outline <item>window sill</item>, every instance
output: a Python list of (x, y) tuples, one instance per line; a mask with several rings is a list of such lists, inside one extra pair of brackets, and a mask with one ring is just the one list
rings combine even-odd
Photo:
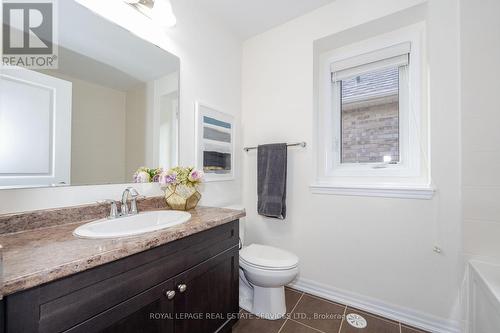
[(321, 183), (315, 183), (310, 185), (311, 193), (316, 194), (333, 195), (356, 196), (379, 197), (429, 200), (433, 197), (435, 190), (431, 185), (419, 185), (379, 184), (381, 185), (375, 184), (366, 185), (360, 184), (343, 184)]

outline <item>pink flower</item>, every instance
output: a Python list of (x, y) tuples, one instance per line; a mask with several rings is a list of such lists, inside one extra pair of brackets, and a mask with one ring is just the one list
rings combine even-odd
[(200, 182), (204, 176), (203, 172), (195, 169), (191, 171), (188, 177), (188, 180), (192, 182)]
[(134, 174), (134, 182), (137, 183), (149, 183), (150, 181), (150, 176), (148, 172), (143, 171), (139, 171)]
[(163, 186), (166, 186), (174, 184), (177, 182), (177, 175), (176, 173), (172, 173), (164, 172), (160, 175), (159, 179), (159, 183)]

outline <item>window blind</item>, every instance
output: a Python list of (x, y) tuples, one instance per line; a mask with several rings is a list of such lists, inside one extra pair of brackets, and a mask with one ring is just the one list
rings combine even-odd
[(367, 72), (390, 67), (408, 66), (411, 47), (410, 41), (368, 53), (335, 62), (331, 64), (332, 80), (335, 82), (356, 76)]

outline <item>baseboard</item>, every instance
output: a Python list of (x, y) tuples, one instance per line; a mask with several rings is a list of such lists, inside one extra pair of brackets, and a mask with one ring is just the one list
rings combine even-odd
[(373, 298), (361, 295), (348, 291), (335, 288), (310, 280), (299, 278), (288, 286), (295, 289), (320, 297), (336, 302), (350, 306), (413, 326), (428, 331), (438, 333), (461, 333), (460, 322), (440, 318), (391, 304), (389, 304)]

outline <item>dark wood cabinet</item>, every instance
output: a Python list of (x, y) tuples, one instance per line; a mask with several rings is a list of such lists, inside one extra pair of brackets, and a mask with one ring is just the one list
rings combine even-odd
[(5, 317), (4, 303), (3, 299), (1, 300), (0, 301), (0, 333), (4, 333), (5, 331), (5, 320), (4, 315)]
[(171, 279), (148, 290), (98, 315), (64, 332), (73, 333), (79, 332), (134, 333), (148, 332), (155, 333), (173, 333), (174, 301), (167, 296), (167, 292), (172, 291), (173, 287), (173, 280)]
[(27, 332), (55, 332), (154, 333), (209, 333), (217, 331), (228, 331), (237, 319), (238, 307), (238, 221), (226, 224), (126, 258), (59, 280), (32, 289), (7, 296), (4, 300), (5, 309), (2, 313), (6, 317), (5, 333)]
[(101, 331), (104, 333), (147, 333), (151, 332), (158, 333), (172, 333), (174, 332), (172, 319), (174, 315), (172, 301), (168, 301), (163, 297), (158, 297), (145, 306), (133, 313), (126, 316), (126, 317), (107, 328)]
[(210, 332), (214, 332), (227, 322), (232, 320), (237, 312), (238, 308), (238, 285), (239, 281), (238, 272), (238, 250), (228, 252), (193, 268), (175, 278), (175, 282), (177, 294), (175, 298), (175, 303), (174, 307), (176, 315), (175, 328), (175, 333)]

